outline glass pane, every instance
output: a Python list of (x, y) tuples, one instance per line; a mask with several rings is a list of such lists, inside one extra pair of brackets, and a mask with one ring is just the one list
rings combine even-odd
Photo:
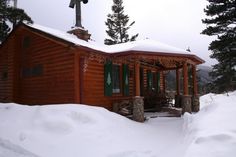
[(120, 66), (118, 65), (113, 65), (112, 70), (112, 81), (113, 89), (113, 93), (120, 93)]

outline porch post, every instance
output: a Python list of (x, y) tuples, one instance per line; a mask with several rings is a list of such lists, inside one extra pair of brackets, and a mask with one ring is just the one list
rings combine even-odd
[(182, 93), (186, 96), (189, 95), (188, 86), (188, 67), (187, 63), (184, 63), (183, 68), (183, 86), (184, 84), (183, 91), (185, 93)]
[(181, 103), (180, 90), (180, 74), (179, 69), (176, 69), (176, 88), (175, 103), (175, 107), (181, 107)]
[(135, 96), (140, 96), (140, 63), (136, 62), (135, 65), (135, 86), (136, 84), (135, 92)]
[(166, 93), (166, 75), (163, 71), (162, 73), (163, 77), (163, 92)]
[(140, 64), (139, 62), (135, 62), (135, 97), (133, 99), (133, 112), (132, 119), (139, 122), (144, 122), (144, 104), (143, 97), (140, 96)]
[(180, 79), (179, 73), (179, 69), (176, 69), (176, 95), (180, 95), (180, 82), (179, 77)]
[(196, 65), (193, 65), (192, 68), (193, 84), (193, 89), (192, 104), (192, 111), (194, 112), (198, 112), (200, 107), (199, 95), (198, 94), (197, 78), (196, 69)]
[(193, 65), (192, 68), (193, 84), (193, 92), (194, 96), (198, 95), (198, 91), (197, 82), (196, 69), (196, 65)]
[(183, 66), (183, 86), (184, 84), (183, 90), (183, 94), (181, 102), (182, 109), (182, 113), (188, 112), (191, 113), (192, 111), (192, 100), (190, 95), (189, 97), (188, 84), (188, 66), (186, 62), (185, 62)]

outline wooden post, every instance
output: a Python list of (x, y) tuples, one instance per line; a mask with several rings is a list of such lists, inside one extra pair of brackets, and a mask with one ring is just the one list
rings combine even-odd
[(135, 93), (135, 97), (133, 99), (133, 112), (132, 119), (139, 122), (144, 122), (145, 118), (144, 120), (144, 104), (143, 97), (140, 96), (140, 63), (136, 61), (135, 64), (135, 86), (136, 84)]
[(182, 94), (186, 96), (189, 95), (188, 86), (188, 67), (187, 63), (184, 63), (183, 68), (183, 86), (184, 84), (183, 89), (184, 93)]
[(166, 90), (166, 76), (165, 72), (162, 72), (163, 78), (163, 91), (165, 94)]
[(180, 95), (180, 79), (179, 81), (180, 78), (179, 73), (179, 69), (176, 69), (176, 95)]
[(194, 65), (192, 66), (192, 70), (193, 84), (193, 95), (196, 96), (198, 95), (198, 91), (197, 82), (196, 69), (196, 65)]
[(136, 62), (135, 63), (135, 83), (136, 87), (135, 90), (136, 88), (135, 92), (135, 96), (140, 96), (140, 63)]

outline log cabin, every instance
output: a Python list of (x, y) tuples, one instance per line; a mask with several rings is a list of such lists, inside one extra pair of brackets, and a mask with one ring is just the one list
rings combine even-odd
[[(114, 103), (119, 101), (145, 97), (145, 92), (150, 90), (157, 93), (165, 93), (166, 87), (166, 83), (165, 76), (167, 71), (176, 70), (176, 106), (182, 107), (185, 112), (199, 111), (199, 105), (196, 72), (196, 66), (205, 62), (193, 53), (158, 42), (149, 39), (110, 46), (101, 45), (89, 40), (90, 34), (85, 30), (80, 28), (74, 29), (69, 32), (64, 32), (35, 24), (30, 25), (21, 23), (11, 32), (9, 36), (0, 46), (0, 102), (13, 102), (21, 104), (36, 105), (73, 103), (100, 106), (112, 110)], [(193, 90), (189, 92), (189, 71), (191, 71)], [(182, 94), (180, 91), (181, 80), (183, 81)]]

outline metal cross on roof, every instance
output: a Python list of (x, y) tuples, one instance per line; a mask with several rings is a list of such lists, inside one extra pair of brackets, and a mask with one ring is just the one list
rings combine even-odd
[(81, 22), (81, 1), (85, 4), (88, 3), (88, 0), (75, 0), (71, 0), (70, 3), (69, 7), (71, 8), (75, 8), (73, 7), (76, 6), (76, 22), (75, 26), (78, 27), (82, 27), (83, 29)]

